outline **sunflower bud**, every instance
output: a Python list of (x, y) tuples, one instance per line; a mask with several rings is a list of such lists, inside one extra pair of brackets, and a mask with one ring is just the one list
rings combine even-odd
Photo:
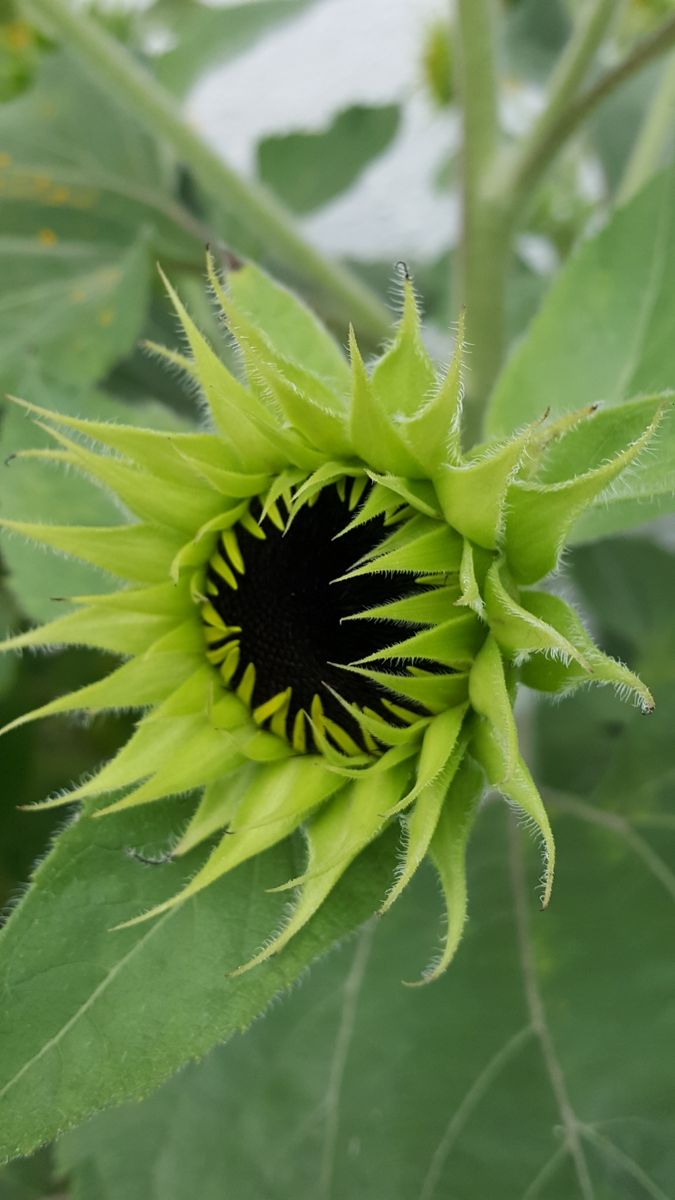
[(381, 908), (390, 907), (428, 854), (439, 874), (449, 919), (442, 953), (427, 979), (446, 968), (460, 940), (466, 912), (465, 850), (481, 796), (487, 786), (495, 789), (539, 831), (544, 855), (543, 903), (548, 903), (554, 871), (554, 841), (544, 805), (520, 752), (512, 704), (519, 684), (558, 694), (592, 681), (611, 684), (650, 711), (652, 698), (639, 679), (596, 647), (575, 611), (558, 596), (532, 586), (556, 568), (572, 523), (638, 455), (653, 433), (654, 424), (620, 452), (575, 476), (564, 448), (580, 424), (604, 419), (588, 408), (550, 424), (545, 416), (508, 440), (462, 451), (462, 326), (452, 360), (440, 377), (425, 348), (412, 283), (405, 278), (402, 314), (395, 336), (380, 358), (368, 368), (351, 333), (349, 359), (298, 300), (251, 265), (233, 273), (225, 287), (209, 257), (210, 285), (241, 358), (243, 383), (219, 359), (166, 283), (188, 343), (185, 355), (154, 347), (200, 387), (209, 423), (197, 433), (165, 433), (81, 419), (24, 405), (52, 434), (55, 446), (41, 455), (79, 469), (113, 492), (129, 512), (129, 523), (107, 528), (2, 523), (5, 528), (111, 572), (122, 584), (108, 594), (75, 598), (75, 611), (3, 643), (5, 649), (82, 643), (117, 653), (124, 661), (109, 676), (22, 717), (12, 725), (56, 713), (135, 707), (143, 712), (132, 738), (97, 774), (46, 806), (117, 795), (87, 808), (92, 818), (201, 789), (172, 850), (175, 858), (211, 839), (204, 863), (179, 894), (130, 922), (145, 921), (183, 901), (300, 828), (308, 846), (305, 872), (279, 886), (296, 891), (296, 904), (286, 924), (242, 971), (278, 952), (321, 906), (351, 862), (396, 819), (405, 833), (399, 869)]

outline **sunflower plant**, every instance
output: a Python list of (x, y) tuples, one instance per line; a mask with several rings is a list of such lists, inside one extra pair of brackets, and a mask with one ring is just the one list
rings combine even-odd
[[(445, 970), (458, 945), (466, 916), (465, 849), (480, 800), (488, 786), (496, 788), (537, 833), (543, 850), (542, 905), (549, 904), (556, 851), (547, 812), (520, 751), (513, 707), (519, 682), (556, 695), (590, 682), (612, 685), (651, 712), (650, 691), (629, 669), (600, 651), (573, 608), (560, 596), (533, 586), (557, 568), (571, 523), (646, 449), (659, 424), (660, 410), (636, 439), (587, 470), (569, 475), (564, 446), (580, 424), (604, 420), (591, 406), (552, 422), (546, 413), (510, 438), (462, 449), (462, 329), (447, 371), (439, 374), (424, 346), (412, 280), (405, 274), (401, 317), (394, 337), (382, 355), (367, 367), (351, 329), (348, 363), (339, 346), (298, 300), (255, 268), (244, 268), (259, 307), (283, 310), (289, 331), (285, 355), (226, 287), (209, 255), (209, 283), (242, 361), (242, 382), (218, 358), (166, 280), (190, 353), (153, 348), (197, 383), (208, 427), (196, 433), (163, 432), (68, 417), (17, 400), (50, 432), (55, 448), (17, 453), (75, 467), (114, 493), (131, 518), (114, 527), (37, 525), (5, 519), (3, 528), (102, 568), (126, 584), (99, 596), (77, 597), (70, 613), (5, 641), (4, 650), (84, 643), (112, 650), (126, 659), (110, 676), (15, 719), (13, 726), (61, 712), (135, 708), (145, 711), (128, 743), (89, 780), (45, 802), (46, 806), (85, 802), (94, 818), (180, 794), (201, 794), (167, 852), (174, 858), (219, 835), (203, 864), (179, 893), (130, 921), (149, 921), (301, 828), (308, 848), (303, 873), (278, 885), (298, 894), (293, 913), (240, 972), (279, 952), (325, 901), (350, 863), (400, 815), (404, 826), (400, 860), (381, 912), (392, 904), (428, 854), (438, 871), (448, 913), (443, 949), (427, 979)], [(288, 354), (302, 330), (302, 362)]]
[[(584, 1078), (589, 1116), (575, 1112), (557, 1050), (570, 1054), (564, 1021), (598, 1003), (591, 989), (596, 961), (619, 935), (606, 914), (620, 904), (627, 956), (658, 926), (622, 851), (673, 898), (673, 874), (655, 834), (673, 819), (662, 808), (671, 657), (670, 576), (658, 520), (674, 510), (675, 384), (669, 263), (675, 254), (675, 174), (655, 171), (667, 154), (663, 114), (671, 110), (671, 67), (633, 145), (622, 149), (620, 178), (591, 200), (580, 180), (583, 165), (617, 176), (617, 145), (607, 148), (588, 119), (623, 82), (675, 43), (675, 17), (637, 38), (606, 0), (576, 6), (568, 42), (525, 6), (458, 0), (452, 23), (433, 27), (434, 61), (453, 60), (436, 115), (457, 106), (462, 124), (461, 154), (449, 159), (461, 187), (461, 243), (452, 252), (452, 286), (439, 299), (438, 271), (399, 262), (377, 291), (351, 268), (329, 261), (264, 188), (243, 178), (211, 152), (181, 116), (178, 96), (213, 50), (290, 15), (266, 4), (257, 13), (150, 5), (113, 28), (65, 0), (16, 5), (12, 26), (29, 35), (35, 80), (0, 112), (0, 213), (6, 214), (0, 721), (12, 815), (1, 818), (0, 883), (9, 916), (0, 938), (0, 1150), (8, 1158), (30, 1152), (107, 1106), (142, 1097), (188, 1062), (248, 1026), (305, 968), (358, 929), (355, 952), (348, 946), (317, 969), (316, 1028), (337, 994), (342, 1006), (327, 1084), (315, 1100), (324, 1125), (309, 1190), (285, 1173), (273, 1138), (233, 1113), (203, 1159), (242, 1197), (379, 1195), (361, 1162), (361, 1132), (389, 1147), (377, 1186), (393, 1200), (435, 1200), (443, 1183), (473, 1195), (544, 1195), (543, 1187), (565, 1165), (582, 1200), (593, 1200), (596, 1171), (583, 1145), (663, 1195), (629, 1143), (609, 1144), (605, 1123), (623, 1119)], [(127, 1200), (120, 1139), (128, 1145), (134, 1185), (154, 1197), (153, 1131), (166, 1124), (165, 1106), (189, 1114), (171, 1176), (212, 1182), (195, 1163), (214, 1111), (228, 1108), (241, 1069), (246, 1100), (254, 1088), (250, 1066), (212, 1056), (157, 1092), (157, 1097), (59, 1141), (41, 1191), (71, 1186), (88, 1200)], [(544, 1164), (510, 1157), (500, 1115), (499, 1152), (445, 1165), (475, 1107), (512, 1060), (538, 1046), (559, 1122)], [(309, 192), (322, 154), (321, 195), (340, 194), (339, 175), (353, 179), (368, 130), (380, 142), (382, 112), (362, 107), (324, 131), (289, 135), (294, 169), (308, 163)], [(391, 1017), (379, 1046), (377, 1104), (361, 1082), (353, 1126), (341, 1128), (340, 1102), (361, 997)], [(303, 1098), (317, 1060), (306, 1047), (290, 1064), (293, 1017), (271, 1016), (247, 1035), (269, 1068), (269, 1094), (293, 1086)], [(630, 1022), (653, 990), (656, 1028), (666, 1027), (666, 971), (625, 971), (625, 997), (611, 978), (625, 1040), (644, 1034)], [(550, 74), (543, 108), (522, 139), (504, 134), (504, 101), (519, 82), (540, 87), (544, 59)], [(441, 1052), (424, 1050), (423, 1022), (469, 1090), (453, 1094), (453, 1117), (430, 1111)], [(521, 286), (535, 239), (546, 239), (552, 254), (576, 247), (546, 296), (536, 271)], [(568, 838), (563, 817), (583, 820), (599, 836), (590, 853)], [(170, 27), (172, 47), (141, 66), (138, 51), (157, 30)], [(370, 993), (364, 978), (375, 938), (388, 959)], [(654, 520), (652, 541), (603, 541)], [(284, 195), (283, 152), (265, 160)], [(526, 1022), (516, 1012), (509, 970), (517, 970)], [(500, 77), (496, 26), (515, 79)], [(389, 1152), (391, 1129), (401, 1127), (401, 1167)], [(237, 1141), (256, 1142), (240, 1177)], [(563, 175), (566, 239), (556, 237)], [(503, 1043), (482, 1054), (507, 1012)], [(339, 139), (358, 129), (332, 174)], [(421, 29), (418, 80), (430, 73)], [(108, 1138), (118, 1165), (102, 1167)], [(651, 1055), (655, 1092), (663, 1056)]]

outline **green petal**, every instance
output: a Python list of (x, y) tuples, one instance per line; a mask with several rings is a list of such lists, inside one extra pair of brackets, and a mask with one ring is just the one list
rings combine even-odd
[(554, 880), (555, 868), (555, 844), (552, 831), (544, 805), (530, 773), (524, 761), (519, 757), (516, 769), (510, 779), (498, 786), (500, 790), (510, 802), (520, 809), (533, 823), (541, 838), (541, 846), (544, 864), (544, 877), (542, 887), (541, 906), (544, 910), (549, 904)]
[[(426, 524), (418, 531), (414, 521), (410, 521), (406, 527), (381, 543), (369, 560), (347, 573), (344, 578), (349, 579), (368, 574), (396, 571), (425, 575), (457, 571), (461, 563), (462, 539), (455, 531), (439, 523), (431, 523), (420, 517)], [(396, 545), (395, 549), (387, 548)]]
[(377, 471), (397, 475), (416, 477), (424, 476), (424, 472), (398, 432), (387, 410), (383, 406), (368, 375), (356, 341), (354, 332), (351, 328), (349, 341), (352, 377), (350, 439), (356, 453)]
[(509, 488), (506, 524), (505, 549), (510, 568), (518, 582), (531, 583), (542, 578), (556, 567), (568, 533), (574, 521), (638, 455), (651, 439), (660, 421), (664, 409), (660, 409), (641, 436), (620, 453), (599, 467), (565, 482), (549, 485), (526, 482), (516, 482)]
[(241, 802), (231, 827), (201, 869), (180, 893), (122, 926), (134, 925), (156, 916), (195, 894), (242, 863), (256, 856), (292, 833), (311, 810), (344, 785), (344, 781), (327, 770), (320, 758), (295, 756), (283, 762), (257, 767), (248, 791)]
[(222, 463), (215, 464), (205, 459), (196, 457), (177, 447), (177, 452), (192, 474), (219, 492), (224, 497), (234, 500), (246, 499), (259, 494), (266, 490), (273, 476), (261, 473), (247, 473), (229, 470), (223, 467)]
[(159, 706), (149, 712), (139, 723), (134, 733), (113, 758), (107, 761), (95, 775), (60, 799), (47, 802), (46, 806), (77, 801), (130, 786), (150, 777), (161, 768), (167, 757), (174, 752), (176, 745), (186, 743), (207, 722), (207, 705), (212, 676), (210, 668), (204, 663)]
[(240, 766), (231, 772), (207, 785), (199, 804), (190, 818), (188, 825), (172, 852), (172, 857), (180, 857), (220, 830), (229, 827), (253, 780), (255, 772), (260, 768), (255, 764), (249, 763)]
[(464, 672), (456, 671), (446, 674), (428, 674), (421, 672), (407, 675), (393, 674), (369, 668), (352, 666), (342, 666), (344, 670), (356, 673), (371, 680), (381, 686), (399, 693), (402, 697), (419, 702), (432, 713), (463, 703), (468, 697), (468, 675)]
[(395, 882), (388, 894), (380, 910), (382, 915), (393, 905), (412, 878), (426, 855), (437, 827), (450, 785), (462, 761), (465, 747), (461, 744), (454, 748), (443, 770), (425, 787), (404, 819), (405, 834), (404, 843), (404, 853), (397, 870)]
[[(239, 310), (243, 312), (264, 331), (278, 352), (316, 373), (346, 398), (349, 392), (350, 380), (349, 370), (343, 351), (310, 309), (290, 290), (280, 285), (258, 267), (248, 262), (242, 269), (229, 271), (226, 281), (227, 291)], [(211, 275), (216, 273), (211, 261)]]
[(12, 401), (29, 412), (42, 418), (50, 423), (76, 431), (106, 447), (117, 451), (153, 474), (181, 485), (185, 480), (185, 467), (178, 455), (177, 450), (225, 465), (234, 465), (235, 461), (222, 439), (211, 433), (178, 433), (149, 430), (116, 422), (104, 422), (78, 418), (59, 412), (55, 412), (10, 396)]
[(445, 376), (426, 403), (401, 426), (401, 430), (415, 457), (424, 467), (426, 472), (431, 476), (447, 463), (459, 463), (461, 457), (460, 430), (462, 403), (462, 358), (464, 342), (464, 317), (462, 313), (458, 326), (455, 350)]
[(296, 379), (291, 379), (276, 365), (258, 362), (257, 367), (258, 378), (264, 384), (279, 407), (289, 425), (309, 443), (325, 454), (332, 456), (343, 456), (348, 459), (353, 457), (353, 448), (350, 440), (346, 415), (330, 409), (321, 399), (320, 387), (305, 375), (295, 370)]
[(435, 489), (443, 512), (448, 522), (467, 538), (486, 549), (495, 549), (500, 540), (503, 532), (507, 491), (511, 482), (517, 474), (526, 455), (528, 445), (534, 433), (530, 427), (519, 436), (501, 445), (490, 446), (480, 456), (457, 465), (444, 465), (434, 476)]
[(500, 575), (500, 564), (496, 561), (487, 572), (485, 587), (485, 603), (486, 615), (492, 631), (500, 646), (513, 656), (534, 652), (539, 652), (560, 657), (564, 660), (576, 660), (584, 671), (590, 671), (590, 664), (578, 647), (568, 639), (555, 627), (547, 623), (531, 611), (521, 606), (506, 589)]
[(192, 603), (186, 581), (178, 585), (170, 581), (143, 587), (131, 587), (117, 590), (113, 592), (78, 596), (69, 598), (69, 602), (80, 605), (84, 604), (135, 613), (157, 616), (182, 620), (192, 612)]
[(542, 908), (548, 906), (553, 884), (555, 866), (555, 844), (549, 820), (542, 800), (527, 767), (517, 751), (508, 773), (504, 774), (504, 751), (495, 727), (484, 720), (475, 727), (471, 749), (474, 755), (484, 769), (491, 784), (513, 805), (523, 813), (528, 822), (533, 825), (540, 837), (544, 869)]
[(43, 426), (66, 449), (61, 452), (41, 451), (37, 453), (74, 466), (113, 492), (132, 513), (143, 521), (155, 522), (189, 533), (216, 513), (222, 504), (222, 498), (210, 488), (197, 489), (193, 484), (187, 487), (173, 482), (167, 487), (165, 482), (130, 464), (109, 455), (99, 455), (72, 441), (56, 430)]
[(451, 781), (429, 849), (430, 856), (439, 876), (446, 908), (447, 922), (442, 953), (436, 962), (424, 974), (417, 986), (435, 981), (449, 966), (460, 943), (466, 921), (467, 909), (466, 854), (467, 846), (483, 788), (482, 772), (471, 760), (465, 758), (455, 778)]
[(361, 664), (386, 659), (418, 659), (436, 661), (454, 669), (463, 669), (470, 664), (484, 637), (484, 631), (474, 613), (457, 615), (433, 628), (424, 630), (409, 638), (400, 641), (361, 659)]
[(390, 815), (401, 810), (422, 794), (444, 774), (455, 752), (468, 706), (462, 705), (434, 717), (426, 727), (417, 764), (415, 781), (413, 786), (398, 803)]
[(109, 527), (49, 525), (0, 519), (0, 527), (20, 534), (24, 537), (89, 563), (111, 574), (133, 581), (153, 583), (168, 578), (171, 560), (183, 545), (184, 536), (173, 531), (146, 524), (129, 524)]
[(484, 575), (484, 567), (476, 553), (472, 544), (468, 539), (464, 539), (459, 570), (459, 583), (461, 590), (460, 596), (453, 602), (457, 605), (469, 607), (479, 616), (483, 616), (484, 608), (484, 603), (478, 578), (477, 569), (481, 565), (481, 575)]
[(275, 470), (284, 463), (286, 442), (270, 414), (251, 393), (238, 382), (215, 353), (193, 322), (172, 286), (160, 270), (165, 286), (188, 339), (194, 362), (194, 375), (202, 388), (216, 426), (228, 446), (232, 448), (243, 466), (252, 470)]
[(101, 711), (140, 708), (160, 702), (185, 680), (195, 668), (195, 657), (177, 652), (169, 652), (135, 658), (124, 664), (100, 680), (71, 692), (20, 716), (2, 728), (0, 734), (6, 733), (29, 722), (56, 714), (76, 711), (97, 712)]
[(401, 510), (402, 506), (399, 498), (393, 496), (388, 489), (376, 485), (366, 496), (365, 500), (356, 510), (354, 516), (337, 536), (341, 536), (380, 516), (385, 516), (385, 523)]
[(393, 498), (400, 498), (415, 511), (422, 513), (435, 519), (439, 519), (441, 515), (434, 488), (430, 481), (410, 479), (389, 474), (380, 474), (368, 470), (368, 477), (380, 486), (393, 494)]
[(522, 605), (539, 620), (544, 620), (575, 646), (589, 667), (585, 671), (575, 662), (568, 663), (539, 657), (528, 660), (521, 668), (521, 678), (526, 685), (546, 692), (564, 692), (584, 683), (605, 683), (614, 686), (620, 695), (631, 694), (635, 696), (645, 713), (652, 713), (654, 706), (654, 700), (649, 690), (636, 675), (624, 665), (601, 652), (584, 627), (578, 615), (561, 597), (542, 592), (524, 592), (521, 596)]
[(459, 589), (453, 586), (435, 588), (420, 594), (405, 597), (366, 609), (342, 619), (346, 621), (370, 619), (386, 619), (417, 624), (435, 624), (452, 617)]
[(123, 655), (132, 655), (141, 653), (162, 634), (173, 629), (176, 623), (173, 615), (143, 615), (130, 611), (118, 611), (103, 604), (92, 605), (70, 612), (46, 624), (10, 637), (0, 644), (0, 651), (12, 651), (26, 648), (74, 646), (83, 646)]
[(509, 777), (514, 770), (518, 756), (518, 738), (511, 700), (507, 686), (502, 657), (495, 636), (491, 634), (486, 638), (471, 668), (469, 679), (469, 697), (473, 710), (486, 719), (491, 730), (499, 753), (499, 765), (494, 767), (490, 775), (491, 783)]
[(356, 856), (380, 833), (384, 825), (382, 813), (392, 806), (403, 785), (407, 769), (404, 764), (379, 776), (377, 789), (373, 788), (367, 779), (352, 784), (322, 808), (307, 828), (308, 868), (296, 907), (290, 919), (278, 935), (253, 958), (232, 973), (238, 975), (254, 967), (281, 950), (315, 913)]
[(97, 811), (98, 817), (184, 793), (215, 781), (243, 762), (242, 733), (238, 731), (228, 732), (210, 726), (205, 716), (189, 726), (181, 727), (177, 721), (170, 722), (175, 726), (175, 735), (171, 744), (166, 747), (161, 763), (150, 778), (122, 798)]
[(392, 418), (416, 413), (436, 387), (436, 371), (422, 340), (419, 311), (412, 282), (408, 277), (403, 280), (403, 312), (392, 344), (374, 366), (371, 378), (374, 397), (380, 409)]

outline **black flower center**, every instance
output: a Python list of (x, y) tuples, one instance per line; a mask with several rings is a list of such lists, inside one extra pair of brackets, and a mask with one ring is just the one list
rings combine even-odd
[[(417, 626), (390, 619), (346, 619), (371, 608), (427, 589), (402, 573), (369, 574), (348, 579), (342, 578), (392, 530), (380, 516), (343, 533), (354, 514), (346, 498), (351, 480), (346, 487), (327, 486), (285, 526), (276, 509), (260, 520), (261, 506), (256, 500), (246, 522), (223, 534), (207, 571), (208, 602), (204, 609), (209, 658), (218, 666), (226, 683), (243, 697), (259, 723), (288, 738), (297, 750), (316, 749), (315, 728), (342, 750), (374, 749), (372, 744), (365, 746), (362, 728), (334, 695), (363, 709), (385, 716), (389, 724), (400, 722), (401, 699), (367, 678), (344, 669), (411, 635)], [(390, 660), (376, 660), (368, 665), (392, 672)], [(407, 700), (411, 715), (418, 707)]]

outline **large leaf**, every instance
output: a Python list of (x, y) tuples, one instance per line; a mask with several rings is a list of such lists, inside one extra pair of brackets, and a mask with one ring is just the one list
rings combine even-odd
[[(465, 940), (449, 974), (428, 989), (406, 989), (399, 980), (412, 977), (430, 952), (439, 900), (429, 874), (382, 920), (314, 969), (310, 978), (246, 1034), (178, 1076), (144, 1104), (106, 1113), (58, 1144), (60, 1168), (73, 1174), (75, 1200), (192, 1200), (236, 1196), (238, 1200), (351, 1200), (354, 1196), (407, 1200), (475, 1200), (480, 1196), (506, 1200), (668, 1200), (675, 1175), (675, 1143), (672, 1126), (672, 1047), (675, 1030), (675, 922), (675, 827), (663, 784), (672, 750), (673, 655), (670, 680), (655, 681), (658, 711), (648, 719), (601, 690), (542, 709), (547, 760), (539, 766), (556, 826), (560, 867), (552, 904), (545, 914), (535, 911), (536, 858), (533, 848), (524, 874), (519, 840), (502, 805), (490, 804), (479, 818), (471, 851), (471, 905)], [(637, 580), (633, 549), (615, 563), (613, 580), (634, 604), (658, 588), (667, 566), (662, 552), (652, 549)], [(649, 648), (637, 624), (630, 624), (624, 641), (639, 663)], [(624, 741), (614, 736), (612, 762), (603, 726), (618, 719)]]
[(75, 61), (65, 54), (45, 55), (35, 84), (28, 92), (0, 108), (0, 305), (3, 332), (0, 338), (0, 369), (6, 372), (9, 363), (29, 346), (49, 356), (51, 367), (70, 377), (94, 379), (102, 376), (118, 356), (130, 349), (139, 332), (147, 301), (152, 253), (172, 262), (200, 263), (203, 239), (194, 220), (173, 197), (174, 172), (159, 148), (81, 72)]
[[(64, 467), (33, 459), (11, 458), (20, 450), (53, 447), (54, 441), (18, 406), (7, 405), (0, 430), (0, 464), (0, 515), (7, 518), (54, 523), (117, 524), (124, 518), (111, 498), (82, 475), (66, 471)], [(65, 611), (62, 597), (104, 591), (110, 588), (110, 579), (96, 569), (54, 553), (45, 556), (20, 537), (4, 535), (2, 541), (3, 556), (9, 569), (9, 584), (25, 614), (35, 620), (49, 620)], [(129, 405), (94, 389), (66, 388), (61, 382), (57, 385), (31, 366), (16, 385), (21, 398), (48, 408), (77, 415), (167, 429), (180, 427), (175, 414), (163, 405), (155, 403)]]
[(37, 870), (30, 890), (10, 919), (0, 939), (0, 991), (12, 1000), (0, 1013), (0, 1038), (3, 1048), (0, 1082), (0, 1159), (24, 1153), (106, 1105), (146, 1093), (189, 1059), (201, 1056), (215, 1044), (245, 1026), (320, 953), (370, 914), (383, 897), (394, 866), (391, 842), (381, 842), (350, 871), (331, 902), (281, 957), (239, 979), (229, 978), (229, 972), (246, 961), (282, 920), (287, 898), (265, 890), (300, 871), (301, 858), (289, 843), (248, 865), (151, 924), (111, 933), (111, 927), (173, 894), (204, 855), (198, 851), (183, 862), (150, 869), (124, 854), (129, 846), (157, 852), (184, 819), (185, 801), (150, 811), (96, 819), (84, 816), (61, 834), (52, 853)]
[(169, 31), (176, 44), (157, 57), (153, 64), (155, 72), (163, 84), (175, 93), (183, 94), (205, 69), (214, 65), (222, 65), (252, 45), (261, 34), (302, 11), (312, 0), (249, 0), (243, 3), (213, 8), (197, 2), (186, 4), (184, 0), (161, 0), (151, 8), (148, 19), (151, 29), (157, 20), (164, 29)]
[[(560, 274), (521, 343), (515, 349), (498, 382), (489, 408), (488, 427), (492, 434), (503, 435), (543, 414), (549, 408), (553, 417), (588, 404), (618, 405), (642, 393), (655, 393), (675, 387), (675, 292), (671, 284), (675, 265), (675, 170), (660, 175), (626, 207), (618, 211), (599, 235), (583, 243)], [(675, 471), (675, 421), (665, 422), (649, 451), (618, 486), (609, 516), (599, 511), (584, 519), (583, 536), (593, 537), (646, 520), (672, 508)]]
[(275, 191), (293, 212), (306, 213), (318, 208), (348, 188), (373, 159), (383, 152), (395, 136), (399, 125), (400, 111), (397, 105), (374, 107), (357, 105), (340, 112), (326, 130), (318, 132), (297, 132), (266, 137), (258, 145), (258, 169), (261, 179)]
[(2, 334), (0, 338), (0, 369), (6, 382), (6, 367), (37, 348), (54, 374), (67, 379), (85, 382), (101, 378), (117, 359), (131, 350), (139, 334), (148, 302), (151, 266), (146, 238), (142, 237), (129, 247), (120, 247), (112, 259), (109, 247), (93, 245), (79, 254), (72, 246), (57, 246), (57, 236), (50, 227), (38, 230), (31, 244), (15, 256), (5, 242), (7, 270), (3, 272), (0, 312), (2, 316)]
[[(38, 858), (43, 855), (51, 835), (63, 825), (63, 814), (57, 810), (22, 811), (17, 807), (39, 803), (49, 794), (71, 786), (73, 779), (94, 771), (101, 761), (112, 756), (132, 730), (131, 715), (116, 720), (99, 718), (88, 723), (64, 719), (47, 722), (30, 723), (0, 739), (0, 778), (3, 782), (0, 803), (0, 925), (11, 899), (17, 897)], [(15, 669), (15, 686), (0, 699), (0, 728), (27, 712), (54, 698), (91, 683), (115, 661), (92, 651), (72, 650), (61, 654), (41, 655), (3, 656)], [(15, 629), (18, 623), (14, 617), (9, 628)]]
[(8, 1165), (4, 1170), (0, 1171), (0, 1200), (44, 1200), (48, 1196), (54, 1195), (56, 1188), (51, 1152), (44, 1149), (30, 1159), (17, 1161)]

